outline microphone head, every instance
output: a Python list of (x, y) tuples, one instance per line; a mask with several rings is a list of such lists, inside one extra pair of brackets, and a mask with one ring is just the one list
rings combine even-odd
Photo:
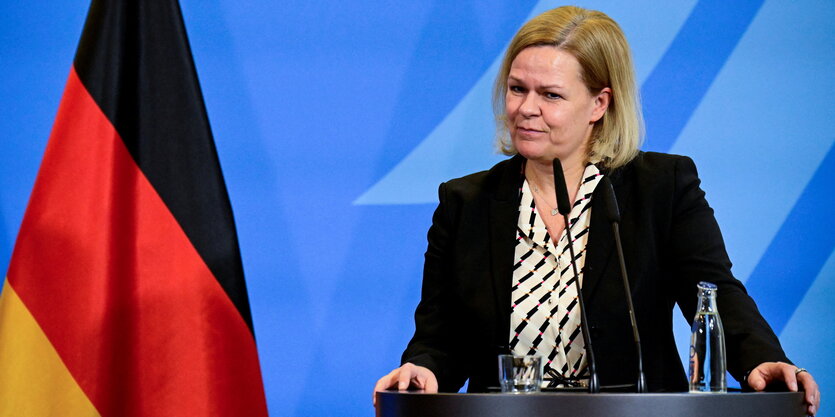
[(603, 187), (602, 194), (608, 219), (610, 223), (620, 223), (620, 215), (616, 196), (610, 180), (607, 176), (603, 176), (599, 185), (599, 186)]
[(571, 206), (568, 195), (567, 187), (561, 163), (559, 159), (555, 158), (553, 162), (554, 177), (557, 206), (559, 213), (563, 215), (568, 215), (571, 210)]

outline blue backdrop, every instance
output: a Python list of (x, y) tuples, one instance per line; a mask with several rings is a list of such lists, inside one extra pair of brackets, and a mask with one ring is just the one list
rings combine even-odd
[[(319, 2), (247, 0), (182, 0), (184, 15), (237, 222), (269, 406), (272, 415), (371, 415), (371, 389), (375, 380), (395, 366), (414, 328), (411, 317), (419, 296), (423, 250), (439, 181), (487, 168), (501, 158), (492, 152), (493, 125), (489, 100), (491, 83), (504, 47), (517, 28), (532, 15), (560, 4), (548, 1), (525, 1)], [(793, 360), (813, 371), (827, 395), (835, 391), (835, 367), (829, 357), (834, 348), (835, 232), (835, 156), (831, 94), (835, 89), (835, 3), (826, 0), (768, 1), (578, 1), (581, 6), (602, 10), (621, 23), (633, 48), (648, 127), (645, 149), (687, 154), (696, 160), (710, 204), (715, 207), (737, 275), (749, 287)], [(0, 269), (5, 271), (66, 80), (88, 6), (87, 0), (0, 2), (0, 229)], [(687, 326), (681, 318), (676, 333), (687, 337)], [(833, 415), (835, 408), (824, 403), (824, 415)]]

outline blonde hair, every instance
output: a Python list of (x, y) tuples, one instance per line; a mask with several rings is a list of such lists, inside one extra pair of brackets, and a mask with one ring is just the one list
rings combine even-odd
[(629, 45), (619, 25), (604, 13), (572, 6), (566, 6), (547, 11), (527, 22), (517, 33), (508, 47), (495, 83), (493, 95), (493, 107), (497, 125), (496, 145), (503, 154), (512, 155), (517, 153), (511, 141), (506, 127), (505, 100), (508, 78), (512, 62), (523, 49), (535, 46), (552, 46), (572, 54), (578, 61), (581, 67), (581, 78), (591, 93), (596, 96), (603, 88), (610, 87), (612, 91), (610, 102), (604, 115), (593, 127), (588, 156), (590, 160), (599, 161), (606, 167), (612, 169), (625, 165), (637, 155), (643, 136), (643, 122)]

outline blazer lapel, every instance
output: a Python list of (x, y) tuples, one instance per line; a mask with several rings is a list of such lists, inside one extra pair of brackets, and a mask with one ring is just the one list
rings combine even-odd
[(603, 187), (599, 186), (593, 192), (590, 224), (589, 229), (589, 236), (586, 247), (586, 258), (583, 276), (582, 287), (583, 296), (586, 303), (590, 303), (594, 295), (594, 291), (602, 276), (613, 254), (614, 244), (611, 226), (606, 217), (606, 210), (603, 199)]
[(518, 220), (519, 191), (521, 176), (521, 157), (517, 155), (499, 179), (497, 190), (491, 197), (489, 204), (489, 237), (493, 291), (495, 295), (496, 326), (496, 342), (500, 351), (508, 350), (510, 322), (511, 289), (515, 246), (516, 242), (515, 235), (516, 225)]
[[(597, 187), (593, 193), (589, 237), (586, 248), (587, 257), (584, 271), (582, 291), (587, 303), (594, 297), (594, 291), (601, 280), (607, 268), (611, 266), (619, 268), (615, 250), (613, 230), (606, 216), (606, 209), (603, 198), (603, 187)], [(628, 208), (628, 195), (624, 182), (624, 168), (613, 171), (604, 171), (605, 175), (609, 176), (614, 188), (622, 220)]]

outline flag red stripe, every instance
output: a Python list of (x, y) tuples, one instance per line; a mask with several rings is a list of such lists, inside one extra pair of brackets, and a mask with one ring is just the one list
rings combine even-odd
[(255, 343), (246, 323), (134, 161), (114, 129), (72, 70), (11, 261), (8, 278), (76, 380), (103, 416), (184, 415), (267, 415)]

